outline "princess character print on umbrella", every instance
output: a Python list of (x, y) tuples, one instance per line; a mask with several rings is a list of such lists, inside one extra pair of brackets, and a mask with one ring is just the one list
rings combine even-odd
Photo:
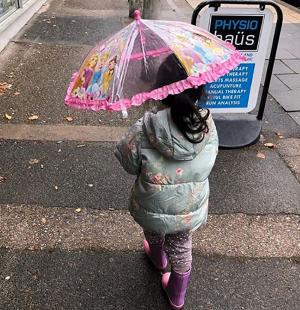
[(81, 99), (85, 99), (86, 97), (86, 90), (91, 79), (93, 75), (94, 70), (97, 64), (99, 57), (97, 54), (93, 54), (89, 60), (87, 62), (74, 88), (73, 95)]
[(112, 80), (117, 62), (117, 56), (114, 56), (109, 62), (107, 70), (103, 73), (103, 78), (101, 90), (101, 96), (99, 96), (103, 99), (108, 97), (108, 92), (111, 80)]
[(99, 98), (101, 94), (100, 90), (100, 86), (102, 82), (103, 76), (103, 72), (107, 69), (106, 66), (107, 62), (109, 58), (109, 52), (105, 52), (101, 55), (99, 60), (95, 68), (95, 72), (93, 76), (91, 84), (88, 87), (86, 93), (87, 93), (87, 97), (91, 99), (95, 98)]

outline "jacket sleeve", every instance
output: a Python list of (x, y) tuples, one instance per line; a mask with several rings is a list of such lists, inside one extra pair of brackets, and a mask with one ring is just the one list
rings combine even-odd
[(139, 174), (141, 166), (141, 158), (140, 156), (141, 140), (143, 132), (142, 129), (142, 119), (139, 119), (136, 124), (131, 127), (125, 136), (123, 136), (116, 146), (115, 155), (124, 169), (130, 174), (137, 175)]

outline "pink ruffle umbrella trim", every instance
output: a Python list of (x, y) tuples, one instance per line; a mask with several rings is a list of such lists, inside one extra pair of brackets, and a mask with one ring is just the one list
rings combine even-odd
[[(129, 108), (133, 106), (139, 106), (144, 102), (150, 99), (157, 100), (162, 100), (171, 94), (172, 95), (180, 93), (187, 89), (216, 81), (220, 77), (225, 75), (230, 71), (237, 67), (241, 62), (246, 60), (246, 57), (242, 55), (237, 51), (235, 51), (228, 60), (220, 64), (212, 64), (208, 66), (208, 71), (199, 74), (199, 76), (190, 76), (185, 79), (153, 90), (149, 92), (144, 92), (134, 95), (131, 99), (127, 98), (124, 98), (111, 104), (107, 99), (95, 99), (97, 100), (74, 98), (71, 94), (75, 82), (79, 72), (73, 74), (71, 82), (68, 88), (65, 100), (66, 105), (79, 109), (87, 109), (95, 111), (103, 110), (118, 111)], [(231, 49), (232, 45), (230, 45)]]

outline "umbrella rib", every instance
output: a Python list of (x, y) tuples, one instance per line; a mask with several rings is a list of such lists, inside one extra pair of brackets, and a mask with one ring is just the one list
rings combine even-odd
[[(136, 39), (137, 35), (136, 27), (133, 27), (133, 28), (129, 36), (130, 40), (129, 38), (127, 45), (125, 47), (123, 52), (121, 56), (121, 61), (122, 59), (124, 60), (119, 63), (124, 65), (120, 66), (118, 72), (120, 72), (120, 82), (118, 86), (118, 88), (116, 92), (116, 96), (118, 96), (120, 92), (120, 89), (122, 89), (124, 84), (125, 76), (125, 72), (126, 74), (129, 62), (129, 58), (128, 55), (130, 55), (133, 48), (134, 43)], [(114, 100), (114, 95), (112, 91), (112, 96)]]
[[(175, 52), (174, 52), (171, 47), (170, 49), (169, 43), (164, 39), (165, 38), (161, 36), (158, 31), (154, 31), (156, 30), (151, 26), (151, 20), (143, 20), (144, 24), (154, 33), (160, 37), (161, 39), (166, 45), (173, 53), (176, 58), (180, 64), (182, 64), (180, 60), (177, 56)], [(184, 70), (188, 78), (189, 75), (185, 67), (183, 65), (182, 67)], [(149, 21), (150, 23), (148, 23)]]

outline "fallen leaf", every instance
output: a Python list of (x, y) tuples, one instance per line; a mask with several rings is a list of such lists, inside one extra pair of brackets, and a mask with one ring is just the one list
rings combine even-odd
[(11, 120), (13, 118), (10, 114), (6, 113), (5, 114), (4, 118), (8, 120)]
[(38, 115), (33, 115), (27, 118), (30, 120), (37, 120), (39, 118)]
[(58, 186), (54, 186), (55, 190), (58, 190)]
[(88, 184), (89, 187), (93, 187), (95, 185), (91, 184)]
[(80, 213), (81, 212), (81, 208), (77, 208), (76, 210), (75, 208), (75, 212)]
[(10, 280), (10, 276), (6, 276), (5, 278), (6, 282), (8, 280)]
[(276, 146), (274, 144), (269, 142), (270, 143), (264, 143), (264, 146), (269, 148), (273, 148)]
[(0, 184), (5, 182), (6, 181), (6, 177), (2, 176), (0, 176)]
[(77, 145), (77, 148), (85, 147), (85, 144), (79, 144), (81, 145)]
[(264, 159), (266, 158), (265, 154), (264, 154), (260, 152), (259, 152), (255, 155), (259, 158)]
[(39, 160), (37, 159), (30, 159), (29, 162), (29, 164), (33, 165), (34, 164), (38, 164), (39, 162)]
[(285, 137), (279, 132), (275, 134), (277, 135), (279, 139), (283, 139)]
[(12, 86), (13, 85), (5, 82), (1, 82), (3, 83), (0, 83), (0, 96), (2, 95), (7, 91), (5, 90), (11, 89)]
[(43, 224), (46, 224), (47, 223), (47, 219), (46, 218), (42, 218), (41, 220)]
[(16, 92), (15, 91), (14, 96), (16, 96), (20, 95), (20, 92)]
[(69, 122), (72, 122), (73, 120), (73, 118), (69, 116), (65, 117), (65, 120)]
[(40, 166), (42, 170), (44, 167), (44, 165), (42, 164)]

